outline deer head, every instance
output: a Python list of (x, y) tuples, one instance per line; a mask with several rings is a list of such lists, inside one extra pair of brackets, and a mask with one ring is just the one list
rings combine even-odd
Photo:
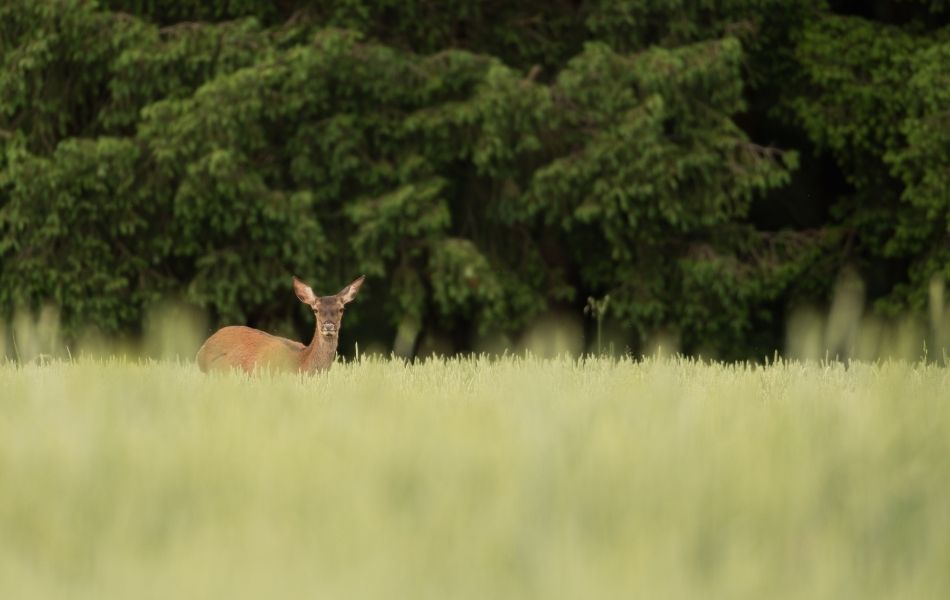
[(355, 298), (363, 282), (365, 277), (361, 276), (345, 287), (335, 295), (319, 297), (315, 295), (312, 288), (294, 276), (293, 280), (295, 292), (300, 301), (310, 306), (314, 313), (316, 320), (316, 332), (329, 341), (336, 338), (340, 330), (345, 305)]

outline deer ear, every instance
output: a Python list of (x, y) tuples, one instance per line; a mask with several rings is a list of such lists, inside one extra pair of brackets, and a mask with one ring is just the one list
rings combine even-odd
[(337, 295), (341, 299), (344, 304), (351, 302), (357, 294), (366, 276), (361, 276), (341, 290)]
[(298, 298), (304, 303), (312, 306), (317, 302), (318, 298), (313, 292), (311, 288), (303, 282), (294, 276), (293, 281), (294, 290)]

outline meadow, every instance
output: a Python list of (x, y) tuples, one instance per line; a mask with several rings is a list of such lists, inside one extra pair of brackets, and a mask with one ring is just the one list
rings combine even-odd
[(45, 364), (0, 364), (0, 598), (950, 598), (950, 371), (943, 367), (901, 362), (860, 363), (779, 361), (769, 365), (707, 363), (675, 357), (636, 359), (542, 359), (506, 356), (416, 362), (371, 358), (337, 364), (323, 375), (202, 375), (191, 363), (82, 358)]

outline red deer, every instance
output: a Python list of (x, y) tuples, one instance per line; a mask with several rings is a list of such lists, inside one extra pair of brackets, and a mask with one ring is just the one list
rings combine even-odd
[(276, 336), (246, 326), (228, 326), (219, 330), (206, 340), (197, 353), (196, 360), (202, 372), (238, 368), (249, 373), (256, 369), (265, 368), (311, 373), (328, 369), (335, 359), (344, 306), (355, 298), (364, 280), (362, 275), (335, 295), (320, 297), (316, 296), (310, 287), (295, 277), (293, 279), (294, 289), (299, 300), (311, 307), (316, 319), (316, 328), (310, 345), (306, 346), (299, 342)]

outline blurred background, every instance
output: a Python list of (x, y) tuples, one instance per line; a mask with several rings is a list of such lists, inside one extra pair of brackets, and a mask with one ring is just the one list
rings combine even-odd
[[(950, 0), (523, 1), (5, 0), (0, 5), (0, 324), (0, 354), (23, 356), (118, 344), (156, 355), (190, 352), (221, 324), (247, 324), (308, 342), (313, 316), (292, 294), (291, 275), (305, 279), (318, 294), (333, 294), (361, 273), (368, 279), (344, 323), (341, 350), (418, 355), (531, 348), (547, 351), (647, 352), (658, 347), (723, 359), (793, 356), (940, 356), (949, 338), (944, 288), (950, 269)], [(167, 322), (183, 323), (188, 335), (171, 334)]]

